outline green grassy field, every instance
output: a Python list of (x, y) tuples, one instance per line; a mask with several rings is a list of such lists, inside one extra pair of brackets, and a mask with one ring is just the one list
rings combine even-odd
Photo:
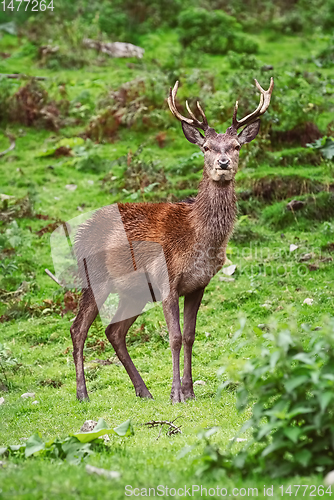
[[(0, 365), (0, 395), (5, 401), (0, 407), (0, 445), (19, 444), (37, 431), (45, 438), (64, 437), (80, 428), (85, 420), (103, 417), (113, 428), (131, 417), (135, 435), (124, 438), (112, 437), (107, 451), (93, 454), (80, 465), (39, 457), (2, 459), (0, 470), (0, 499), (125, 498), (125, 486), (148, 489), (161, 485), (176, 489), (199, 484), (208, 489), (226, 488), (228, 496), (246, 496), (232, 488), (258, 488), (258, 497), (264, 497), (263, 489), (273, 486), (273, 498), (279, 498), (290, 484), (323, 485), (322, 474), (280, 480), (257, 476), (244, 478), (218, 470), (198, 476), (196, 457), (201, 456), (205, 443), (196, 436), (200, 430), (219, 426), (211, 441), (224, 450), (250, 414), (250, 407), (243, 414), (236, 411), (234, 390), (225, 390), (217, 397), (217, 389), (222, 379), (216, 372), (223, 364), (238, 367), (246, 359), (258, 354), (255, 347), (247, 345), (236, 350), (232, 338), (242, 316), (247, 318), (247, 328), (268, 324), (272, 321), (306, 323), (313, 329), (322, 324), (325, 316), (333, 314), (333, 286), (334, 272), (331, 254), (334, 247), (333, 164), (330, 160), (309, 158), (300, 144), (279, 144), (266, 147), (268, 123), (276, 119), (274, 99), (273, 108), (265, 122), (263, 135), (242, 152), (239, 171), (236, 177), (240, 217), (230, 243), (228, 258), (238, 266), (231, 282), (220, 280), (225, 276), (221, 271), (208, 286), (199, 312), (193, 362), (194, 380), (206, 382), (195, 387), (196, 400), (174, 406), (169, 401), (172, 373), (171, 356), (161, 305), (139, 317), (128, 335), (129, 352), (155, 400), (143, 401), (136, 398), (130, 380), (104, 335), (102, 323), (97, 320), (91, 328), (84, 353), (90, 403), (79, 403), (75, 398), (75, 374), (69, 329), (76, 312), (60, 315), (63, 292), (44, 272), (45, 267), (53, 271), (48, 231), (36, 234), (52, 221), (70, 219), (84, 212), (119, 201), (176, 201), (195, 194), (201, 171), (202, 158), (184, 138), (180, 126), (165, 113), (166, 124), (155, 127), (121, 127), (111, 142), (103, 141), (97, 147), (101, 170), (78, 168), (66, 157), (38, 156), (65, 137), (76, 137), (85, 130), (91, 116), (66, 123), (56, 131), (14, 123), (3, 125), (0, 137), (0, 151), (9, 146), (7, 132), (16, 136), (16, 149), (0, 158), (0, 192), (14, 197), (8, 204), (28, 195), (33, 213), (16, 217), (17, 227), (12, 221), (1, 219), (0, 234), (5, 240), (1, 252), (0, 343), (8, 356), (16, 360), (13, 366)], [(58, 95), (60, 85), (66, 85), (66, 99), (73, 101), (88, 92), (90, 102), (94, 103), (110, 88), (114, 89), (131, 80), (155, 74), (169, 60), (171, 48), (178, 43), (172, 30), (142, 36), (141, 45), (146, 51), (143, 61), (107, 59), (99, 67), (92, 56), (90, 64), (81, 69), (42, 69), (24, 49), (28, 42), (6, 34), (0, 41), (0, 51), (9, 52), (11, 57), (0, 60), (0, 73), (19, 73), (47, 76), (46, 87), (51, 95)], [(320, 81), (326, 78), (328, 101), (312, 119), (323, 133), (332, 119), (334, 69), (317, 67), (309, 56), (323, 48), (324, 40), (282, 35), (278, 41), (264, 31), (256, 37), (260, 44), (259, 59), (262, 65), (273, 64), (277, 89), (286, 84), (287, 74), (293, 72), (296, 79), (315, 74)], [(206, 95), (200, 80), (213, 75), (216, 91), (221, 89), (221, 106), (233, 110), (233, 102), (227, 102), (227, 96), (241, 97), (226, 88), (235, 71), (226, 56), (201, 55), (199, 69), (194, 61), (185, 62), (177, 77), (186, 82), (180, 93), (181, 100), (190, 95)], [(136, 152), (141, 146), (139, 176), (148, 168), (150, 189), (141, 186), (139, 179), (123, 184), (128, 173), (125, 159), (117, 163), (117, 159)], [(177, 417), (183, 433), (169, 437), (142, 425), (152, 420), (172, 420)], [(120, 472), (120, 478), (113, 480), (86, 474), (86, 463)], [(214, 117), (214, 106), (207, 96), (210, 116), (220, 132), (229, 124), (224, 114)], [(20, 301), (10, 299), (8, 294), (18, 289), (23, 280), (27, 282), (27, 290)], [(290, 212), (285, 205), (295, 198), (306, 201), (302, 211)], [(271, 73), (256, 68), (253, 75), (266, 87)], [(21, 399), (21, 393), (35, 392), (35, 398)], [(94, 364), (95, 359), (112, 360), (109, 365)], [(174, 77), (170, 74), (161, 89), (166, 90)], [(196, 446), (181, 458), (180, 453), (188, 445)], [(163, 147), (159, 147), (158, 132), (164, 133)], [(255, 147), (267, 149), (265, 155), (257, 154)], [(77, 186), (73, 192), (65, 188), (69, 183)], [(3, 199), (1, 215), (9, 208)], [(50, 220), (37, 219), (36, 215), (49, 216)], [(314, 299), (312, 305), (304, 304), (306, 298)], [(160, 497), (174, 496), (164, 490)], [(195, 486), (193, 497), (201, 497)], [(137, 492), (145, 497), (145, 489)], [(242, 438), (249, 439), (249, 430)], [(156, 175), (160, 184), (154, 186)]]

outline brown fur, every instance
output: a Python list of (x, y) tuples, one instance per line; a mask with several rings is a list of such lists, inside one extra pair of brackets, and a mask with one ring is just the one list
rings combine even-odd
[[(203, 137), (194, 126), (182, 121), (183, 132), (189, 141), (198, 145), (204, 153), (204, 170), (197, 197), (190, 202), (170, 203), (150, 203), (118, 204), (118, 212), (114, 206), (105, 207), (97, 211), (92, 218), (79, 228), (75, 248), (82, 275), (86, 273), (82, 263), (84, 259), (89, 269), (89, 274), (95, 285), (94, 294), (89, 282), (85, 285), (79, 311), (71, 329), (77, 378), (77, 396), (79, 400), (88, 398), (83, 369), (83, 346), (90, 326), (109, 293), (116, 290), (120, 297), (119, 306), (112, 324), (107, 327), (106, 334), (131, 378), (138, 396), (152, 397), (134, 365), (126, 349), (125, 338), (127, 331), (137, 316), (128, 318), (131, 310), (131, 301), (137, 301), (139, 308), (143, 307), (140, 296), (127, 300), (131, 285), (130, 274), (137, 267), (146, 265), (149, 258), (144, 250), (139, 257), (142, 262), (135, 262), (132, 244), (136, 242), (156, 242), (162, 247), (167, 266), (170, 291), (168, 297), (163, 300), (163, 309), (169, 333), (173, 364), (173, 378), (171, 398), (174, 403), (194, 397), (191, 369), (191, 356), (195, 333), (196, 318), (205, 287), (223, 265), (226, 258), (226, 248), (236, 216), (236, 200), (234, 186), (234, 179), (238, 166), (239, 152), (241, 145), (254, 139), (259, 129), (259, 122), (251, 123), (238, 136), (234, 128), (230, 127), (225, 134), (218, 134), (208, 126)], [(183, 337), (180, 329), (179, 316), (179, 296), (185, 296)], [(182, 342), (184, 346), (184, 374), (181, 385), (179, 359)]]

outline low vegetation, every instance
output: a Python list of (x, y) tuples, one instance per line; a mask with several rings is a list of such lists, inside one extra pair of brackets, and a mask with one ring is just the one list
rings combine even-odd
[[(334, 225), (333, 218), (334, 128), (333, 1), (266, 2), (212, 1), (205, 7), (195, 0), (71, 2), (59, 0), (53, 12), (49, 9), (33, 17), (30, 12), (0, 12), (0, 421), (0, 495), (4, 498), (100, 498), (110, 496), (124, 498), (125, 486), (147, 489), (165, 485), (171, 488), (201, 484), (206, 488), (225, 487), (229, 496), (233, 488), (257, 488), (261, 497), (265, 485), (272, 485), (275, 499), (293, 483), (315, 486), (320, 496), (325, 474), (333, 468), (333, 279)], [(237, 185), (239, 217), (227, 251), (230, 262), (209, 284), (199, 312), (194, 357), (195, 401), (170, 406), (171, 355), (161, 306), (154, 307), (139, 317), (128, 334), (129, 352), (156, 400), (136, 400), (130, 381), (105, 336), (101, 320), (94, 321), (85, 346), (85, 371), (91, 402), (81, 404), (75, 400), (75, 375), (69, 329), (77, 311), (80, 290), (60, 288), (43, 270), (54, 272), (49, 237), (59, 224), (99, 207), (121, 201), (178, 201), (195, 196), (202, 172), (203, 155), (184, 139), (180, 126), (171, 116), (166, 103), (169, 87), (180, 80), (178, 109), (187, 100), (192, 110), (199, 99), (211, 125), (220, 132), (229, 127), (236, 98), (242, 116), (253, 110), (259, 103), (253, 77), (266, 87), (272, 75), (276, 81), (271, 106), (262, 120), (259, 137), (241, 151)], [(116, 59), (83, 44), (83, 37), (104, 42), (126, 41), (146, 49), (143, 58)], [(99, 427), (83, 443), (79, 431), (85, 420), (99, 421)], [(178, 432), (162, 431), (163, 426), (172, 423)], [(100, 430), (111, 439), (105, 441), (95, 434)]]

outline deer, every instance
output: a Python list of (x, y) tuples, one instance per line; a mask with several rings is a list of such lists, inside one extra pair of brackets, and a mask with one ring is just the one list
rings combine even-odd
[[(197, 118), (185, 101), (189, 117), (182, 115), (175, 104), (179, 81), (170, 89), (167, 101), (172, 114), (180, 121), (185, 138), (191, 143), (199, 147), (204, 155), (203, 175), (195, 198), (186, 201), (153, 203), (144, 202), (116, 204), (130, 247), (133, 242), (149, 242), (159, 244), (163, 251), (168, 271), (169, 293), (162, 301), (163, 312), (167, 326), (172, 359), (172, 383), (170, 397), (173, 404), (195, 398), (192, 374), (192, 352), (195, 336), (197, 315), (205, 289), (213, 277), (223, 266), (226, 260), (226, 248), (236, 220), (237, 212), (235, 182), (241, 147), (255, 139), (260, 129), (260, 118), (268, 109), (275, 81), (271, 78), (269, 89), (265, 91), (255, 79), (255, 84), (260, 93), (259, 105), (253, 112), (241, 119), (237, 120), (238, 100), (235, 105), (231, 124), (224, 133), (217, 133), (209, 124), (201, 105), (197, 101)], [(78, 313), (70, 329), (73, 346), (73, 355), (76, 372), (77, 400), (89, 400), (85, 381), (83, 351), (89, 328), (99, 313), (99, 309), (110, 293), (113, 276), (124, 277), (118, 281), (119, 304), (113, 320), (106, 328), (105, 333), (131, 380), (137, 397), (153, 398), (129, 355), (126, 344), (127, 332), (145, 306), (146, 298), (139, 293), (129, 301), (126, 292), (130, 285), (125, 276), (133, 264), (133, 251), (131, 247), (131, 259), (122, 254), (121, 244), (117, 245), (120, 235), (112, 220), (114, 216), (109, 205), (98, 210), (91, 218), (79, 227), (74, 246), (77, 259), (84, 262), (87, 275), (86, 260), (81, 257), (88, 249), (89, 269), (98, 277), (94, 292), (88, 278), (82, 290)], [(184, 296), (184, 314), (183, 331), (181, 333), (179, 299)], [(182, 379), (180, 373), (180, 352), (183, 344), (184, 351), (184, 369)], [(137, 314), (131, 314), (135, 300)]]

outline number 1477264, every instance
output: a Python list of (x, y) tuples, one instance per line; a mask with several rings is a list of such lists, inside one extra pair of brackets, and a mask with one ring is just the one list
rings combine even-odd
[(47, 2), (47, 0), (13, 0), (9, 1), (7, 0), (3, 0), (0, 4), (3, 6), (2, 10), (5, 11), (9, 10), (13, 11), (17, 11), (22, 10), (34, 12), (45, 11), (48, 9), (54, 11), (53, 0)]

